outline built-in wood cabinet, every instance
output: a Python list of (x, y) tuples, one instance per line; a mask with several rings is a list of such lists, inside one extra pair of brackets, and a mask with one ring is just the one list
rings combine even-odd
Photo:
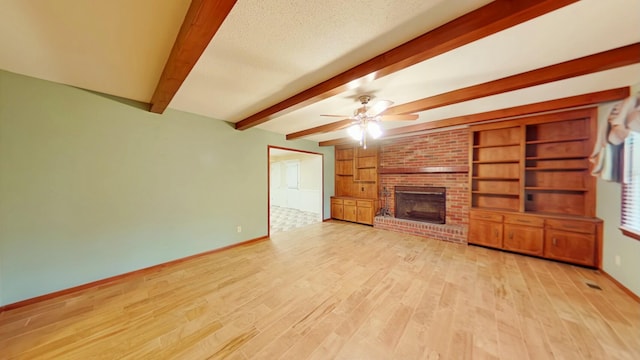
[(374, 200), (357, 200), (357, 217), (356, 222), (373, 225), (374, 218), (376, 210), (376, 206), (374, 205), (378, 203)]
[(601, 221), (595, 218), (595, 180), (589, 173), (589, 156), (592, 150), (596, 127), (597, 109), (591, 108), (563, 112), (475, 126), (470, 127), (470, 167), (469, 182), (471, 206), (468, 243), (491, 247), (583, 265), (596, 267), (600, 266), (601, 230)]
[(469, 225), (469, 234), (474, 233), (473, 240), (475, 244), (498, 248), (502, 248), (503, 238), (503, 232), (502, 215), (497, 214), (472, 212), (472, 220)]
[(359, 199), (348, 197), (331, 197), (331, 210), (332, 218), (342, 220), (360, 223), (364, 224), (373, 225), (373, 223), (377, 201), (370, 199)]
[(377, 208), (378, 188), (378, 146), (371, 145), (366, 149), (359, 146), (343, 145), (335, 147), (335, 197), (332, 197), (331, 218), (372, 225)]
[(341, 199), (332, 198), (331, 201), (331, 214), (332, 218), (340, 219), (344, 219), (344, 209), (343, 200)]
[(509, 214), (504, 216), (504, 232), (503, 249), (531, 255), (542, 256), (544, 247), (544, 219), (540, 217), (524, 216)]

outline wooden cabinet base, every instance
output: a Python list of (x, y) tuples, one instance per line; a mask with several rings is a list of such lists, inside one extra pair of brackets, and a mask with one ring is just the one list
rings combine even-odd
[(535, 256), (584, 266), (601, 268), (602, 238), (602, 221), (595, 218), (583, 218), (562, 216), (479, 210), (472, 209), (470, 215), (468, 243), (505, 250), (522, 254)]
[(373, 225), (375, 213), (377, 206), (377, 200), (368, 199), (345, 197), (331, 197), (331, 217), (334, 219), (342, 220), (370, 225)]

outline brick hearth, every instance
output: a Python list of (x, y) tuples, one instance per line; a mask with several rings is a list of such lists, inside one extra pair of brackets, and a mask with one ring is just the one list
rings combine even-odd
[[(468, 172), (456, 172), (454, 173), (442, 173), (380, 174), (380, 188), (386, 188), (391, 194), (388, 198), (391, 215), (395, 211), (394, 207), (395, 201), (393, 192), (395, 186), (413, 186), (446, 187), (446, 224), (436, 224), (400, 219), (393, 217), (375, 217), (374, 227), (389, 230), (459, 243), (466, 243), (467, 239), (469, 206), (468, 179)], [(380, 149), (380, 166), (381, 170), (392, 168), (414, 169), (436, 167), (468, 166), (468, 130), (461, 129), (382, 141)]]

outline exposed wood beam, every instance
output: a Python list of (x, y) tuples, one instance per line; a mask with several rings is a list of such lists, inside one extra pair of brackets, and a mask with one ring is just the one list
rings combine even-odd
[(155, 90), (150, 103), (150, 111), (156, 113), (163, 113), (194, 66), (235, 4), (237, 0), (193, 0), (189, 8)]
[(530, 115), (543, 112), (563, 110), (583, 106), (624, 99), (630, 95), (630, 87), (612, 89), (558, 99), (491, 111), (433, 121), (397, 128), (386, 130), (383, 136), (387, 137), (453, 126), (463, 125), (492, 120), (499, 120), (514, 117)]
[(244, 119), (235, 124), (235, 128), (239, 130), (245, 130), (347, 90), (349, 84), (370, 76), (376, 79), (403, 69), (500, 31), (553, 11), (577, 1), (577, 0), (497, 0), (469, 13), (354, 67), (348, 70)]
[(330, 132), (339, 130), (344, 128), (348, 126), (353, 123), (353, 119), (343, 119), (335, 122), (304, 130), (293, 133), (287, 134), (286, 137), (287, 140), (291, 140), (307, 136), (313, 134)]
[[(304, 130), (293, 133), (287, 134), (286, 137), (287, 140), (291, 140), (304, 137), (310, 135), (320, 133), (324, 133), (336, 131), (344, 128), (352, 124), (354, 120), (352, 119), (343, 119), (335, 122)], [(416, 114), (404, 114), (400, 115), (382, 115), (382, 120), (394, 121), (413, 120), (417, 120), (419, 116)]]
[(549, 66), (484, 83), (425, 98), (389, 108), (385, 114), (405, 114), (418, 112), (488, 96), (570, 78), (634, 64), (640, 62), (640, 42), (626, 46)]
[(346, 144), (353, 143), (356, 141), (351, 138), (338, 138), (340, 139), (335, 139), (324, 141), (319, 142), (319, 146), (333, 146)]
[[(455, 126), (465, 125), (492, 120), (497, 120), (521, 116), (550, 111), (555, 111), (619, 100), (626, 98), (630, 95), (630, 87), (623, 87), (596, 92), (583, 94), (569, 97), (508, 108), (501, 109), (480, 113), (449, 118), (386, 130), (383, 136), (383, 138)], [(342, 138), (325, 141), (319, 143), (320, 146), (331, 146), (353, 142), (353, 140), (348, 138)]]

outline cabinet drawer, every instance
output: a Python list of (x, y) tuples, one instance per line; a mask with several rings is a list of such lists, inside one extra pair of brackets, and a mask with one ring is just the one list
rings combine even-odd
[(339, 199), (333, 198), (331, 200), (331, 204), (339, 205), (343, 205), (343, 199)]
[(362, 200), (358, 200), (357, 203), (357, 207), (369, 207), (367, 208), (373, 207), (371, 201)]
[(356, 200), (351, 200), (345, 199), (343, 200), (344, 204), (344, 205), (349, 206), (356, 206)]
[(502, 222), (503, 218), (503, 216), (499, 214), (484, 212), (476, 212), (472, 211), (470, 214), (471, 219), (482, 220), (493, 221), (498, 222)]
[(513, 224), (529, 226), (538, 227), (544, 227), (544, 220), (545, 219), (531, 216), (505, 215), (504, 218), (504, 222), (509, 224)]
[(574, 220), (547, 219), (546, 219), (545, 224), (549, 228), (573, 232), (577, 232), (589, 234), (594, 234), (596, 231), (596, 223)]

